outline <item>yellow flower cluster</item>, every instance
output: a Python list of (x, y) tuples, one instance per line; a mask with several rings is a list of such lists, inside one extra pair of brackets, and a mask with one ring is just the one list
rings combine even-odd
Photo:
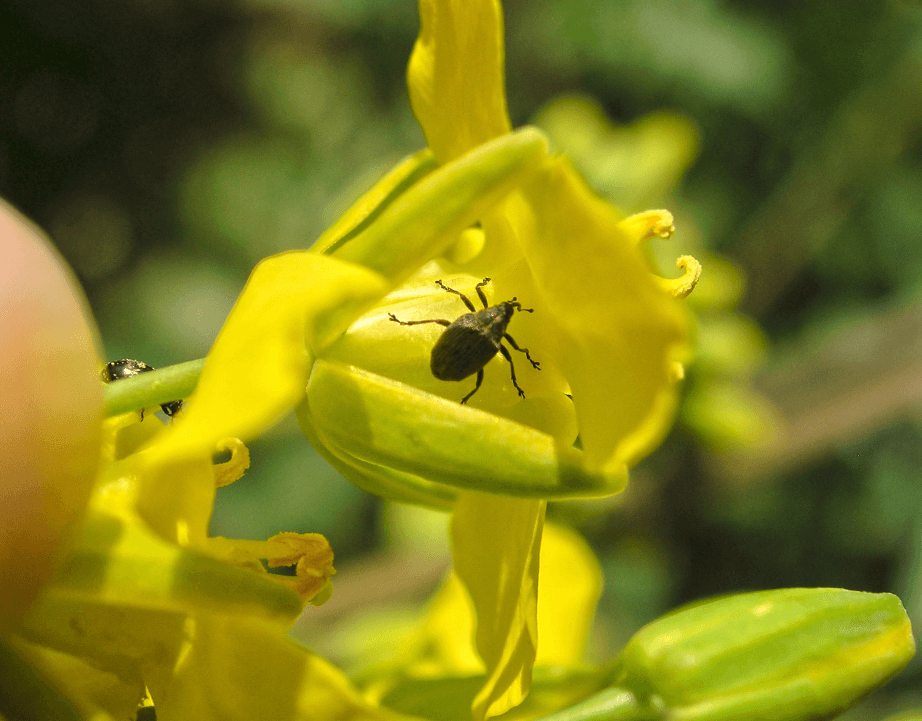
[[(501, 6), (497, 0), (421, 0), (422, 29), (409, 66), (410, 97), (429, 146), (397, 167), (363, 198), (308, 251), (288, 252), (258, 264), (208, 356), (195, 392), (170, 426), (136, 422), (134, 413), (108, 421), (89, 510), (64, 565), (10, 642), (98, 718), (123, 717), (149, 691), (160, 719), (297, 718), (387, 718), (390, 713), (363, 700), (333, 668), (283, 637), (304, 602), (321, 603), (329, 593), (333, 555), (322, 536), (283, 533), (261, 543), (207, 537), (215, 488), (238, 479), (249, 462), (243, 444), (295, 408), (305, 434), (351, 481), (386, 498), (451, 509), (455, 575), (470, 596), (477, 619), (476, 646), (486, 674), (471, 707), (475, 721), (498, 715), (520, 704), (529, 691), (537, 650), (538, 575), (546, 499), (612, 495), (625, 487), (628, 468), (660, 442), (674, 414), (679, 363), (687, 356), (688, 320), (677, 298), (689, 293), (701, 270), (691, 258), (680, 261), (687, 273), (677, 282), (654, 277), (637, 247), (643, 240), (671, 233), (671, 216), (663, 210), (625, 219), (592, 192), (564, 158), (549, 154), (545, 137), (533, 128), (512, 132), (505, 105)], [(485, 279), (489, 305), (516, 297), (533, 313), (515, 315), (514, 335), (541, 363), (519, 371), (524, 400), (498, 360), (487, 364), (483, 389), (463, 406), (458, 384), (433, 378), (428, 358), (438, 327), (406, 328), (390, 319), (455, 318), (467, 310), (434, 280), (467, 294)], [(295, 565), (296, 576), (283, 579), (265, 574), (262, 559), (270, 566)], [(231, 449), (231, 461), (215, 466), (213, 456)]]

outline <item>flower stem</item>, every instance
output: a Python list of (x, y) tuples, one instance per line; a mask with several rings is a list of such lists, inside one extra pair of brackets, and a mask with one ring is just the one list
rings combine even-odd
[(104, 391), (104, 416), (109, 417), (130, 411), (151, 407), (188, 397), (194, 390), (206, 359), (198, 359), (191, 361), (169, 366), (106, 384)]

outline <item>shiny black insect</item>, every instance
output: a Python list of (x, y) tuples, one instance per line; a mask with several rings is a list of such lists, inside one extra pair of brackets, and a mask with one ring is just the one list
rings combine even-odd
[[(102, 380), (107, 383), (138, 375), (142, 373), (155, 370), (156, 369), (141, 361), (130, 359), (121, 359), (107, 363), (101, 374)], [(171, 417), (181, 410), (183, 404), (182, 399), (161, 404), (161, 409), (166, 415)], [(141, 411), (143, 421), (143, 408)]]
[(534, 368), (540, 370), (540, 364), (532, 359), (527, 349), (519, 347), (515, 341), (505, 330), (516, 310), (531, 313), (533, 309), (522, 308), (516, 298), (490, 307), (481, 288), (490, 282), (491, 278), (486, 278), (474, 287), (484, 307), (479, 312), (464, 294), (443, 284), (440, 279), (435, 282), (444, 290), (459, 296), (470, 311), (452, 322), (444, 319), (436, 319), (413, 321), (401, 321), (392, 314), (388, 314), (392, 321), (408, 326), (430, 323), (436, 323), (447, 327), (432, 349), (430, 367), (433, 374), (438, 380), (461, 381), (477, 372), (476, 387), (460, 401), (463, 405), (480, 389), (484, 376), (484, 367), (499, 351), (510, 364), (512, 382), (521, 397), (525, 398), (525, 393), (518, 385), (511, 355), (502, 342), (504, 338), (515, 350), (523, 352)]

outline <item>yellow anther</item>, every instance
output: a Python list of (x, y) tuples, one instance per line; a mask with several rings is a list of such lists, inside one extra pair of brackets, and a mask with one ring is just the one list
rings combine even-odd
[(618, 226), (635, 245), (655, 238), (668, 239), (675, 231), (673, 215), (667, 210), (660, 209), (647, 211), (630, 216), (619, 222)]
[(230, 484), (242, 477), (250, 465), (249, 451), (243, 442), (236, 438), (226, 438), (217, 443), (216, 452), (231, 451), (231, 457), (228, 461), (214, 465), (215, 487), (219, 488)]
[(660, 278), (659, 280), (663, 288), (678, 298), (684, 298), (688, 296), (696, 285), (701, 275), (702, 266), (693, 256), (685, 255), (678, 258), (677, 263), (677, 267), (684, 270), (683, 276), (673, 279)]

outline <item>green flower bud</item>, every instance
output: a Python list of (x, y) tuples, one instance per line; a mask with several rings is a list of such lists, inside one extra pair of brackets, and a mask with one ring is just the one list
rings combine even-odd
[(914, 656), (915, 646), (908, 617), (897, 596), (834, 589), (786, 589), (737, 595), (701, 603), (676, 611), (646, 626), (631, 639), (619, 660), (620, 672), (616, 685), (629, 687), (643, 703), (665, 707), (672, 721), (771, 719), (775, 721), (827, 718), (846, 708), (896, 674)]

